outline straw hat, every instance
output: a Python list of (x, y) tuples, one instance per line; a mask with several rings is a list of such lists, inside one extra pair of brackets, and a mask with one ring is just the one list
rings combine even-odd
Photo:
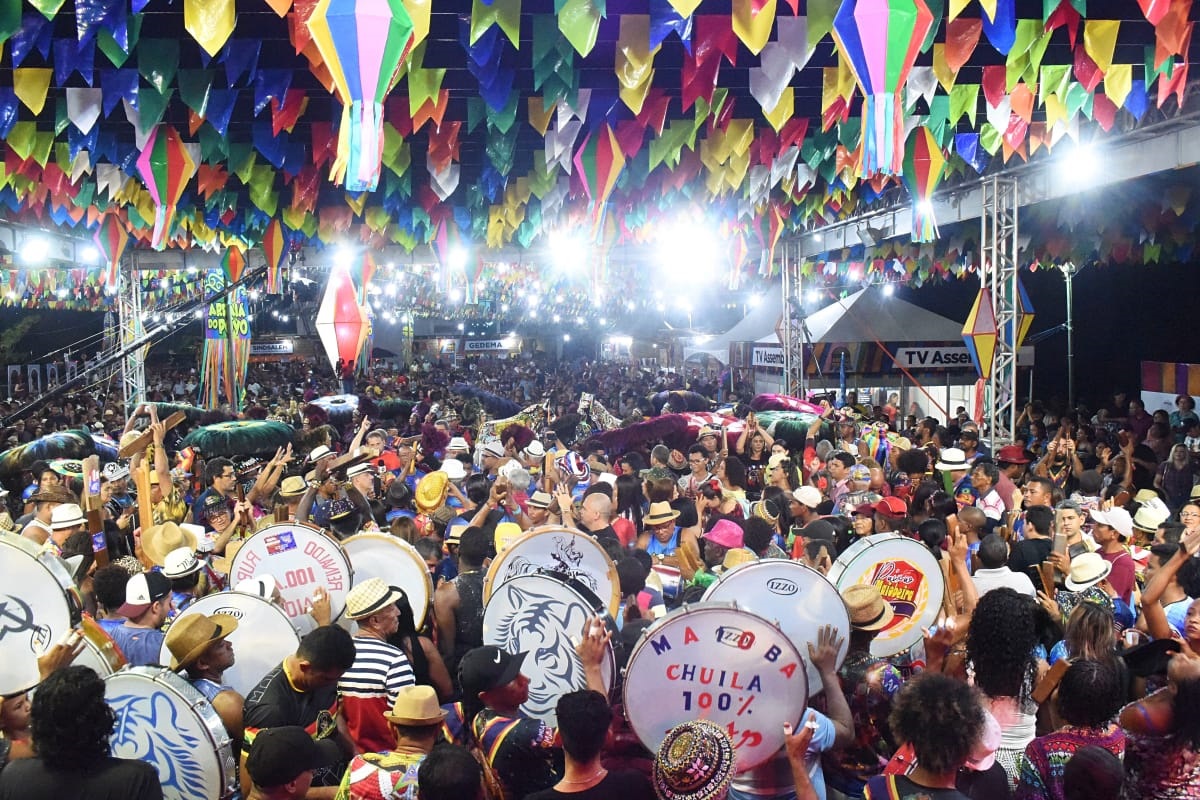
[(239, 626), (236, 617), (223, 614), (206, 615), (200, 614), (182, 615), (172, 624), (167, 633), (165, 643), (171, 654), (170, 668), (175, 671), (185, 668), (202, 655), (209, 646), (228, 637)]
[(743, 547), (729, 549), (723, 558), (722, 567), (723, 570), (729, 570), (746, 563), (750, 563), (758, 560), (758, 557), (751, 551)]
[(1077, 556), (1071, 560), (1069, 573), (1064, 582), (1065, 587), (1071, 592), (1081, 592), (1095, 585), (1108, 576), (1112, 568), (1111, 563), (1105, 561), (1099, 553), (1091, 552)]
[(304, 479), (300, 476), (293, 476), (285, 477), (279, 486), (278, 495), (281, 498), (292, 498), (302, 496), (307, 489), (307, 485)]
[(644, 524), (653, 526), (676, 520), (679, 516), (679, 511), (671, 507), (669, 503), (665, 502), (650, 503), (648, 512), (643, 519)]
[(387, 585), (381, 578), (369, 578), (353, 587), (347, 595), (346, 600), (345, 616), (349, 619), (357, 620), (368, 617), (406, 597), (405, 593), (399, 587)]
[(428, 685), (410, 685), (400, 689), (391, 711), (383, 713), (384, 718), (392, 724), (410, 726), (440, 726), (448, 713), (440, 707), (435, 690)]
[(418, 483), (414, 495), (414, 503), (418, 512), (427, 514), (432, 512), (443, 504), (449, 480), (447, 473), (439, 471), (435, 471), (425, 475)]
[(1158, 498), (1154, 499), (1142, 504), (1133, 518), (1132, 523), (1133, 528), (1146, 532), (1154, 533), (1161, 524), (1170, 518), (1170, 510), (1162, 500)]
[(662, 742), (655, 757), (652, 776), (655, 790), (661, 800), (718, 800), (725, 796), (733, 777), (735, 766), (735, 754), (732, 739), (724, 728), (708, 720), (696, 720), (679, 724), (670, 730)]
[(86, 524), (86, 520), (79, 505), (72, 503), (64, 503), (53, 508), (51, 512), (51, 529), (57, 531), (77, 527)]
[(151, 561), (160, 566), (164, 564), (167, 556), (171, 551), (185, 547), (193, 551), (197, 548), (198, 538), (193, 531), (184, 529), (174, 522), (169, 521), (161, 524), (151, 526), (142, 532), (142, 550)]
[(894, 618), (894, 612), (890, 604), (884, 601), (877, 587), (873, 584), (855, 584), (842, 590), (842, 597), (848, 611), (852, 629), (864, 631), (878, 631), (888, 626)]

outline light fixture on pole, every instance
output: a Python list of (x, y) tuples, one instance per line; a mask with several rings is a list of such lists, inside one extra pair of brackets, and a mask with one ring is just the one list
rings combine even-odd
[(1068, 408), (1073, 410), (1075, 406), (1073, 328), (1073, 278), (1079, 269), (1071, 260), (1057, 266), (1064, 276), (1066, 297), (1066, 320), (1065, 327), (1067, 339), (1067, 368), (1068, 390)]

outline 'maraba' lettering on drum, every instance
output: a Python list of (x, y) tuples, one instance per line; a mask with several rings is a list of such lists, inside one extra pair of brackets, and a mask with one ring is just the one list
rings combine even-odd
[(328, 590), (343, 590), (343, 585), (339, 562), (333, 557), (327, 549), (317, 542), (307, 542), (304, 547), (304, 553), (315, 559), (324, 571)]
[[(667, 679), (672, 681), (691, 682), (707, 685), (750, 691), (762, 691), (762, 681), (759, 675), (682, 663), (671, 663), (666, 670)], [(710, 642), (747, 651), (754, 651), (756, 638), (753, 632), (722, 625), (715, 629)], [(782, 654), (782, 649), (772, 644), (761, 650), (765, 668), (774, 668)], [(666, 634), (649, 641), (657, 656), (672, 650), (672, 645)], [(691, 626), (687, 626), (684, 631), (683, 647), (704, 643)], [(798, 666), (794, 661), (778, 666), (778, 671), (790, 680)]]

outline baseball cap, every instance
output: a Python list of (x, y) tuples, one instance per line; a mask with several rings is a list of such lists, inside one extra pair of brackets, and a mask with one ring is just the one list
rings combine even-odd
[(472, 696), (504, 685), (515, 679), (520, 672), (526, 653), (512, 654), (496, 646), (485, 645), (471, 650), (464, 655), (459, 666), (459, 678), (465, 696)]
[(893, 496), (888, 496), (882, 498), (874, 504), (875, 512), (891, 518), (902, 518), (906, 516), (908, 512), (907, 504), (900, 498)]
[(1110, 526), (1116, 530), (1122, 539), (1130, 538), (1133, 534), (1133, 522), (1128, 512), (1124, 508), (1114, 507), (1107, 511), (1096, 509), (1090, 510), (1090, 517), (1097, 523)]
[(117, 609), (117, 613), (128, 618), (135, 618), (140, 616), (155, 602), (168, 596), (171, 591), (171, 580), (158, 571), (151, 571), (131, 576), (126, 585), (126, 602)]
[(306, 771), (336, 763), (343, 759), (339, 745), (332, 739), (313, 740), (305, 730), (297, 726), (282, 726), (259, 731), (250, 747), (246, 760), (246, 769), (255, 785), (264, 788), (276, 787), (290, 782)]
[(796, 501), (809, 508), (814, 509), (822, 503), (822, 495), (819, 489), (815, 487), (806, 485), (798, 488), (793, 492), (793, 497)]

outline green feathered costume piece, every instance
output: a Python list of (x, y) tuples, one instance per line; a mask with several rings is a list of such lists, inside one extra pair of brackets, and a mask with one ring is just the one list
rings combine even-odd
[(755, 413), (758, 422), (773, 438), (782, 440), (794, 454), (803, 452), (810, 427), (815, 424), (819, 426), (814, 432), (814, 438), (818, 440), (827, 439), (833, 441), (835, 429), (828, 421), (823, 421), (818, 415), (796, 411), (760, 411)]
[(294, 430), (283, 422), (267, 420), (243, 420), (218, 423), (198, 428), (182, 440), (180, 447), (193, 447), (205, 457), (271, 454), (280, 447), (284, 447), (292, 441)]

